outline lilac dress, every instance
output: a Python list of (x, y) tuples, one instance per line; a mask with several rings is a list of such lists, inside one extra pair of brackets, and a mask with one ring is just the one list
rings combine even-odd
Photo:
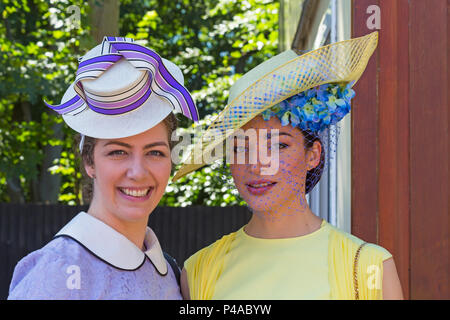
[(104, 299), (111, 300), (120, 299), (124, 300), (161, 299), (180, 300), (181, 296), (179, 287), (173, 271), (165, 259), (156, 236), (148, 227), (144, 242), (147, 251), (142, 251), (124, 236), (96, 218), (82, 211), (58, 233), (55, 238), (42, 248), (29, 254), (18, 263), (15, 269), (10, 287), (8, 299), (55, 299), (59, 300), (74, 299)]

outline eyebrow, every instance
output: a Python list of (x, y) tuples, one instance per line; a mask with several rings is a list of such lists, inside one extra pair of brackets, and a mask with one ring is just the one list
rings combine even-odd
[(280, 132), (278, 133), (273, 134), (275, 135), (271, 135), (271, 133), (269, 133), (267, 134), (267, 138), (269, 139), (273, 136), (287, 136), (292, 137), (292, 135), (290, 133), (286, 132)]
[[(270, 140), (272, 136), (286, 136), (293, 137), (290, 133), (286, 132), (279, 132), (281, 133), (276, 133), (272, 135), (273, 134), (269, 133), (267, 135), (268, 140), (269, 138)], [(235, 136), (235, 138), (240, 139), (248, 139), (248, 137), (247, 135), (243, 136), (241, 135), (237, 135), (239, 136)]]
[[(126, 143), (118, 141), (113, 140), (108, 142), (104, 145), (105, 147), (109, 145), (117, 145), (131, 149), (132, 147), (132, 146)], [(167, 143), (163, 141), (159, 141), (155, 142), (145, 145), (143, 149), (147, 149), (158, 146), (164, 146), (169, 147)]]

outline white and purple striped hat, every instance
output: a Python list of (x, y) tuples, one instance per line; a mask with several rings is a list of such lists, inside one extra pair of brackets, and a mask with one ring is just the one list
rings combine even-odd
[(60, 105), (45, 104), (60, 114), (69, 127), (82, 134), (90, 137), (108, 139), (128, 137), (141, 133), (153, 127), (162, 121), (172, 111), (179, 112), (194, 121), (198, 121), (198, 112), (191, 95), (184, 85), (184, 78), (180, 69), (173, 63), (159, 56), (155, 51), (135, 43), (133, 39), (120, 37), (105, 37), (102, 43), (91, 50), (79, 60), (79, 65), (75, 81), (69, 87), (63, 97)]

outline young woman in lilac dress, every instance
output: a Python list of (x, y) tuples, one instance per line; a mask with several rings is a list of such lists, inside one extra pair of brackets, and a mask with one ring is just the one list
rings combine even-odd
[(79, 148), (84, 169), (92, 184), (92, 198), (87, 212), (81, 212), (59, 231), (53, 240), (42, 248), (29, 254), (18, 263), (14, 271), (8, 299), (182, 299), (174, 270), (166, 259), (155, 234), (147, 225), (149, 216), (159, 202), (166, 188), (172, 167), (171, 154), (171, 135), (177, 125), (173, 111), (180, 112), (194, 121), (198, 120), (197, 110), (190, 94), (183, 85), (183, 75), (179, 68), (153, 51), (127, 38), (106, 37), (102, 43), (88, 52), (80, 61), (75, 81), (68, 89), (59, 105), (46, 104), (61, 115), (68, 126), (80, 134)]

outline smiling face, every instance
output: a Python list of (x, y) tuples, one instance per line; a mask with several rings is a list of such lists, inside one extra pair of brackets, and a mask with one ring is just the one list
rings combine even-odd
[(166, 188), (171, 171), (171, 161), (168, 137), (168, 131), (164, 123), (160, 123), (154, 127), (140, 134), (130, 137), (115, 139), (97, 139), (93, 153), (93, 165), (84, 164), (87, 174), (94, 179), (94, 191), (90, 209), (96, 217), (113, 226), (129, 222), (146, 222), (149, 215), (158, 204)]
[[(271, 134), (258, 135), (258, 143), (252, 148), (250, 139), (239, 141), (242, 137), (236, 136), (234, 150), (236, 155), (242, 152), (249, 153), (245, 157), (246, 161), (242, 164), (231, 164), (230, 168), (236, 186), (240, 194), (254, 212), (261, 212), (266, 213), (294, 211), (307, 205), (305, 195), (305, 183), (307, 171), (317, 166), (320, 160), (321, 146), (319, 142), (315, 142), (311, 148), (305, 149), (304, 137), (300, 130), (289, 125), (283, 127), (278, 118), (274, 117), (266, 122), (260, 115), (249, 122), (242, 128), (244, 132), (253, 128), (257, 133), (266, 131)], [(268, 166), (273, 165), (262, 161), (258, 156), (257, 161), (251, 161), (251, 150), (258, 154), (262, 154), (260, 148), (266, 147), (271, 148), (272, 155), (278, 148), (278, 170), (270, 174), (264, 174)], [(262, 143), (261, 138), (265, 135), (268, 143)], [(237, 147), (245, 143), (245, 148)]]

